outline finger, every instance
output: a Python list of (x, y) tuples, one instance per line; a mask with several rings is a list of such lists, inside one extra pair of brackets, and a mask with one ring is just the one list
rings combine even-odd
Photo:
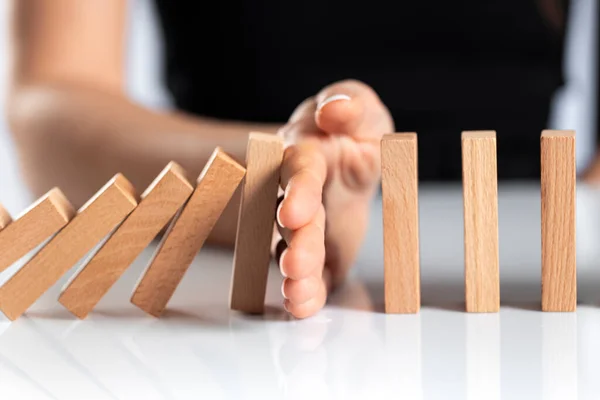
[(326, 162), (322, 154), (315, 145), (308, 143), (303, 143), (287, 148), (284, 154), (281, 172), (281, 187), (285, 190), (284, 199), (277, 208), (277, 221), (280, 226), (288, 229), (295, 230), (307, 224), (313, 220), (322, 202), (322, 194), (327, 172)]
[(311, 223), (293, 232), (291, 240), (281, 256), (279, 263), (282, 275), (294, 280), (298, 280), (307, 278), (314, 274), (321, 274), (325, 258), (324, 232), (316, 223)]
[(302, 118), (285, 125), (278, 130), (278, 136), (282, 137), (284, 141), (284, 147), (287, 148), (301, 141), (305, 141), (307, 139), (314, 141), (316, 139), (320, 139), (326, 137), (326, 134), (317, 127), (314, 116), (314, 107), (313, 111)]
[(336, 83), (325, 88), (316, 96), (317, 106), (315, 117), (317, 127), (330, 134), (346, 134), (358, 138), (379, 138), (382, 134), (393, 132), (394, 128), (392, 119), (389, 112), (373, 89), (361, 82), (353, 80), (349, 80)]
[(298, 142), (298, 138), (318, 135), (322, 133), (317, 126), (314, 117), (317, 104), (315, 98), (311, 97), (302, 102), (294, 111), (286, 124), (277, 131), (278, 136), (282, 137), (286, 148), (293, 144)]
[(279, 207), (282, 202), (284, 198), (283, 194), (278, 197), (276, 211), (276, 216), (275, 231), (273, 236), (272, 247), (273, 250), (280, 240), (284, 240), (287, 243), (291, 238), (291, 231), (288, 229), (283, 227), (279, 221)]
[(298, 105), (290, 117), (287, 123), (294, 123), (300, 120), (307, 118), (314, 121), (313, 117), (317, 106), (317, 102), (315, 97), (308, 98)]
[[(280, 265), (280, 260), (283, 253), (287, 248), (287, 243), (291, 241), (292, 233), (289, 229), (283, 228), (276, 224), (276, 231), (274, 235), (274, 239), (272, 245), (272, 252), (278, 265)], [(326, 220), (324, 207), (322, 203), (313, 222), (323, 232), (325, 232), (325, 224)]]
[(321, 282), (317, 295), (308, 301), (302, 304), (293, 304), (289, 299), (284, 300), (284, 308), (292, 315), (297, 318), (306, 318), (311, 316), (315, 314), (322, 309), (326, 302), (327, 294), (324, 283)]
[(289, 300), (292, 304), (303, 304), (310, 300), (316, 296), (323, 281), (319, 274), (314, 274), (304, 279), (296, 280), (288, 278), (284, 279), (281, 290), (284, 298)]

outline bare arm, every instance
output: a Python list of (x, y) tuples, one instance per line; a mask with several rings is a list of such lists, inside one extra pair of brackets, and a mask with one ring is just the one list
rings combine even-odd
[[(16, 142), (25, 179), (32, 192), (38, 196), (54, 186), (60, 186), (74, 204), (81, 205), (116, 172), (123, 172), (141, 192), (171, 159), (179, 162), (195, 178), (217, 145), (243, 162), (247, 135), (250, 130), (275, 131), (277, 127), (228, 122), (188, 116), (178, 113), (157, 113), (130, 102), (123, 91), (123, 73), (125, 0), (82, 1), (78, 0), (13, 0), (11, 13), (13, 47), (10, 90), (7, 111), (9, 123)], [(216, 228), (211, 241), (230, 245), (234, 238), (237, 204), (233, 200)]]

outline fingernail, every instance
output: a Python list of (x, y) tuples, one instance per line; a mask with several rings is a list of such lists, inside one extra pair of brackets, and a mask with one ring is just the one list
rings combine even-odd
[(285, 279), (282, 283), (281, 288), (281, 293), (284, 299), (285, 299), (289, 298), (286, 296), (284, 288), (285, 288)]
[(276, 211), (276, 219), (277, 223), (281, 228), (285, 228), (285, 227), (281, 221), (280, 216), (282, 206), (284, 197), (282, 196), (278, 199), (278, 203)]
[(283, 269), (282, 265), (284, 258), (287, 253), (288, 249), (286, 247), (285, 250), (283, 250), (280, 257), (279, 258), (279, 264), (281, 273), (284, 278), (287, 278), (287, 276)]
[(317, 107), (317, 111), (319, 111), (326, 105), (332, 102), (337, 101), (343, 100), (347, 101), (351, 100), (350, 96), (343, 94), (336, 94), (331, 96), (330, 96), (325, 99), (319, 103)]

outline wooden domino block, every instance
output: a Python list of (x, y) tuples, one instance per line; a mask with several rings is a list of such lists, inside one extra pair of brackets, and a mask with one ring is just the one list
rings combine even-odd
[(283, 156), (283, 143), (281, 139), (273, 135), (252, 133), (249, 138), (246, 157), (247, 171), (244, 181), (238, 222), (230, 300), (231, 309), (249, 313), (262, 313), (264, 309), (268, 271), (270, 260), (270, 247), (275, 220), (277, 194), (279, 185), (280, 173), (280, 168)]
[(475, 131), (462, 133), (463, 184), (465, 252), (465, 284), (466, 306), (467, 312), (498, 312), (500, 307), (499, 263), (498, 230), (497, 168), (496, 155), (496, 133), (492, 131)]
[(576, 168), (575, 131), (551, 131), (547, 130), (542, 133), (541, 140), (541, 199), (542, 239), (542, 311), (564, 312), (575, 311), (577, 302), (576, 257)]
[[(31, 251), (66, 225), (76, 213), (73, 207), (63, 194), (58, 188), (53, 188), (24, 211), (11, 223), (7, 225), (0, 233), (0, 272), (4, 270)], [(3, 221), (7, 221), (6, 217), (0, 217)]]
[(12, 222), (12, 219), (10, 215), (2, 205), (0, 203), (0, 231), (2, 230)]
[(381, 142), (382, 193), (383, 209), (384, 251), (384, 277), (385, 313), (417, 313), (420, 308), (420, 279), (419, 234), (418, 184), (417, 135), (412, 133), (385, 135)]
[(59, 298), (59, 302), (75, 315), (80, 318), (85, 318), (105, 294), (116, 282), (135, 259), (151, 242), (184, 204), (194, 189), (186, 177), (186, 172), (177, 164), (171, 161), (146, 190), (142, 195), (141, 202), (103, 245), (66, 285)]
[(217, 147), (198, 179), (196, 188), (181, 212), (171, 224), (137, 286), (132, 297), (131, 302), (150, 315), (158, 316), (162, 313), (195, 256), (201, 248), (230, 199), (244, 176), (245, 169)]
[(20, 316), (45, 292), (78, 261), (109, 233), (134, 209), (137, 203), (133, 187), (126, 178), (119, 174), (112, 179), (81, 208), (76, 216), (54, 237), (0, 289), (0, 309), (9, 319), (14, 320)]

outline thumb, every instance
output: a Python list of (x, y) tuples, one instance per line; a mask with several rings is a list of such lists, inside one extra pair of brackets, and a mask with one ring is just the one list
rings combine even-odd
[(388, 111), (372, 88), (362, 82), (351, 80), (346, 80), (331, 85), (325, 88), (316, 96), (317, 106), (315, 114), (315, 121), (318, 127), (323, 131), (330, 134), (345, 134), (357, 138), (367, 138), (378, 137), (384, 134), (393, 132), (394, 128), (392, 119)]

